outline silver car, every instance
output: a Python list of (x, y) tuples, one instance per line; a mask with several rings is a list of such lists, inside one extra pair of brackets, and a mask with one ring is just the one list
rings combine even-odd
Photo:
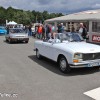
[(23, 29), (19, 28), (10, 28), (9, 31), (9, 33), (5, 35), (6, 41), (10, 42), (9, 43), (21, 41), (27, 43), (28, 43), (29, 40), (28, 33), (26, 33)]

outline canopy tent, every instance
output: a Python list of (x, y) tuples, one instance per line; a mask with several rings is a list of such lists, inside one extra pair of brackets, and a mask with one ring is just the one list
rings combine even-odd
[(57, 27), (58, 24), (63, 22), (65, 24), (65, 28), (67, 28), (64, 30), (68, 31), (72, 31), (72, 29), (74, 26), (76, 33), (79, 28), (79, 25), (81, 22), (85, 24), (87, 28), (89, 37), (89, 42), (98, 43), (100, 43), (100, 9), (95, 9), (97, 10), (92, 10), (84, 11), (80, 12), (67, 15), (63, 16), (50, 19), (46, 20), (45, 19), (45, 24), (50, 24), (48, 23), (53, 24)]
[(96, 10), (91, 10), (80, 12), (67, 15), (59, 17), (46, 20), (45, 19), (45, 23), (54, 22), (63, 22), (67, 21), (65, 22), (72, 21), (78, 21), (91, 20), (100, 20), (100, 9)]
[(8, 25), (16, 25), (17, 23), (13, 21), (11, 21), (6, 24)]

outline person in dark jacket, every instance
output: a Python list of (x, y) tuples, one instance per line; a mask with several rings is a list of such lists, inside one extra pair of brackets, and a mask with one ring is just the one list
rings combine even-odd
[(50, 31), (51, 33), (51, 29), (49, 25), (47, 24), (45, 28), (46, 34), (46, 38), (49, 39), (50, 38), (49, 35)]
[(32, 27), (30, 24), (28, 29), (29, 31), (29, 36), (32, 36), (32, 31), (31, 27)]
[(9, 34), (9, 26), (7, 26), (6, 29), (7, 30), (7, 34)]
[(85, 40), (86, 39), (87, 33), (87, 29), (85, 24), (83, 24), (83, 29), (82, 36)]

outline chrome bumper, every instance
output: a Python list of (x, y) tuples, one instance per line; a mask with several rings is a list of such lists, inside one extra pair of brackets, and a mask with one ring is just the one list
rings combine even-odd
[(90, 67), (96, 67), (96, 66), (100, 67), (100, 60), (93, 60), (91, 61), (86, 61), (81, 63), (69, 64), (71, 68), (77, 68)]
[(88, 67), (88, 64), (83, 64), (85, 65), (81, 64), (83, 65), (70, 65), (71, 68), (79, 68)]

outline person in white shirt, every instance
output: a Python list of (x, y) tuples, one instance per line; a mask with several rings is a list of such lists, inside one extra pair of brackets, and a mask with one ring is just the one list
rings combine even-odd
[(79, 31), (80, 35), (82, 35), (83, 29), (83, 23), (80, 23), (80, 26)]

